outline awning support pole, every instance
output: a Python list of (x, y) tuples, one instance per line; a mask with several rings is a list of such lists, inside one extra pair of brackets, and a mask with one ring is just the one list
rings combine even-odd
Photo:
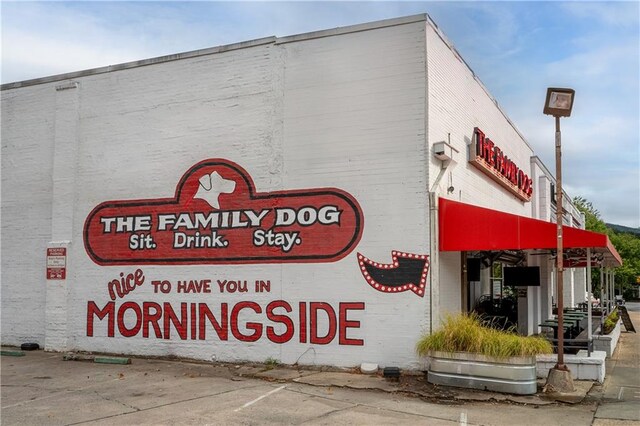
[(587, 284), (587, 305), (588, 321), (587, 325), (588, 327), (587, 332), (588, 342), (588, 355), (590, 356), (592, 344), (592, 306), (591, 302), (592, 298), (592, 291), (591, 268), (591, 249), (587, 247), (587, 270), (586, 274)]
[(606, 308), (606, 289), (604, 277), (604, 266), (600, 266), (600, 290), (601, 308)]
[(612, 272), (611, 268), (607, 268), (608, 275), (609, 289), (609, 296), (610, 312), (611, 310), (612, 312), (615, 307), (615, 289), (613, 283), (613, 279)]

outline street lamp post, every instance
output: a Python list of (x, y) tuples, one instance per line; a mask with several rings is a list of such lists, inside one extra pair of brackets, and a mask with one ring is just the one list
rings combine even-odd
[(557, 244), (556, 271), (558, 323), (558, 354), (557, 363), (549, 374), (548, 382), (555, 390), (568, 392), (573, 390), (573, 383), (570, 372), (564, 362), (564, 335), (563, 331), (564, 318), (563, 311), (564, 307), (563, 294), (563, 273), (564, 269), (563, 260), (563, 198), (562, 181), (560, 117), (570, 117), (575, 93), (574, 89), (558, 88), (548, 88), (544, 110), (544, 114), (551, 115), (555, 117), (555, 151), (556, 173), (556, 210)]

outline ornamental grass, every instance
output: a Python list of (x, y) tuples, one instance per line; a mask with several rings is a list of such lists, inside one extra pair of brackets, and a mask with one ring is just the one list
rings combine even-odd
[(442, 328), (432, 334), (423, 336), (416, 345), (416, 350), (419, 356), (427, 356), (430, 351), (453, 352), (466, 352), (479, 354), (497, 358), (505, 358), (515, 356), (532, 356), (540, 354), (550, 354), (554, 352), (551, 343), (541, 336), (521, 336), (516, 334), (513, 329), (505, 331), (491, 328), (482, 325), (482, 318), (476, 314), (466, 314), (450, 315), (445, 318)]
[(602, 334), (606, 335), (611, 333), (615, 327), (619, 319), (618, 308), (616, 307), (605, 319), (602, 329)]

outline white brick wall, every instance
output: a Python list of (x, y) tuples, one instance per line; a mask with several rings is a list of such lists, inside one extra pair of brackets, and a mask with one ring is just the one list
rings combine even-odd
[[(356, 258), (357, 251), (380, 263), (390, 263), (392, 249), (428, 255), (430, 237), (427, 223), (425, 125), (425, 24), (420, 22), (292, 42), (266, 43), (219, 53), (75, 78), (78, 88), (55, 92), (55, 83), (3, 90), (3, 232), (2, 287), (3, 343), (18, 343), (28, 336), (54, 350), (86, 350), (128, 354), (171, 355), (202, 359), (263, 361), (271, 356), (286, 363), (352, 365), (365, 361), (417, 368), (414, 346), (422, 330), (428, 327), (429, 299), (411, 293), (385, 294), (371, 288), (362, 276)], [(102, 308), (109, 302), (108, 282), (136, 270), (136, 266), (98, 266), (87, 256), (82, 237), (85, 218), (97, 204), (107, 201), (172, 197), (179, 179), (191, 165), (208, 158), (223, 158), (237, 163), (249, 172), (259, 192), (332, 187), (351, 193), (363, 209), (365, 224), (360, 244), (347, 258), (331, 263), (158, 266), (142, 265), (146, 282), (116, 302), (116, 310), (126, 302), (170, 303), (179, 313), (180, 303), (207, 303), (217, 315), (221, 303), (232, 305), (249, 299), (263, 307), (274, 299), (290, 302), (297, 335), (298, 302), (326, 302), (337, 311), (341, 302), (362, 302), (366, 310), (351, 310), (347, 319), (361, 323), (348, 329), (348, 338), (365, 340), (364, 346), (339, 346), (337, 337), (328, 345), (312, 345), (294, 340), (278, 345), (263, 338), (254, 343), (240, 342), (229, 333), (228, 341), (220, 342), (211, 328), (205, 340), (180, 339), (172, 328), (172, 339), (156, 338), (151, 324), (150, 336), (122, 337), (116, 324), (115, 337), (107, 337), (107, 321), (93, 317), (93, 336), (88, 336), (87, 313), (89, 301)], [(155, 294), (149, 281), (156, 280), (212, 279), (216, 289), (210, 294)], [(44, 249), (68, 239), (68, 279), (45, 284)], [(249, 281), (270, 280), (271, 292), (221, 293), (214, 283), (218, 279)], [(263, 316), (244, 310), (239, 321), (243, 332), (246, 321), (260, 321), (272, 326)], [(131, 309), (120, 319), (128, 329), (136, 323)], [(20, 321), (26, 306), (32, 307), (37, 320)], [(20, 240), (27, 225), (32, 233), (23, 250)], [(329, 326), (322, 315), (319, 319), (320, 334)], [(39, 204), (26, 214), (22, 209), (36, 200)], [(25, 149), (24, 138), (33, 138), (32, 149)], [(31, 223), (21, 222), (25, 215), (39, 217)], [(26, 197), (25, 186), (38, 197)]]
[[(474, 128), (479, 127), (522, 169), (531, 177), (530, 162), (532, 150), (499, 109), (469, 68), (432, 25), (427, 25), (426, 37), (427, 49), (428, 113), (429, 187), (437, 183), (435, 191), (441, 197), (515, 214), (530, 216), (530, 204), (521, 201), (469, 163), (469, 145), (472, 141)], [(460, 255), (456, 253), (440, 253), (439, 301), (441, 318), (446, 312), (459, 312), (461, 308)], [(453, 155), (454, 164), (450, 165), (440, 180), (435, 182), (441, 169), (441, 162), (431, 154), (433, 143), (447, 141), (459, 152)], [(448, 187), (454, 187), (453, 192), (448, 192)]]
[(55, 91), (53, 83), (25, 88), (19, 91), (0, 91), (1, 104), (2, 148), (2, 231), (1, 306), (2, 344), (18, 345), (25, 342), (36, 342), (43, 345), (45, 334), (45, 296), (46, 290), (45, 267), (46, 244), (51, 238), (53, 172)]
[[(301, 37), (265, 40), (212, 53), (74, 78), (78, 87), (56, 92), (56, 82), (2, 90), (2, 237), (2, 344), (17, 344), (31, 339), (55, 350), (82, 350), (149, 355), (171, 355), (201, 359), (263, 361), (270, 357), (288, 363), (352, 366), (366, 361), (409, 368), (420, 367), (413, 348), (421, 333), (431, 328), (431, 306), (436, 310), (432, 321), (438, 322), (442, 313), (460, 310), (460, 253), (432, 253), (428, 195), (441, 166), (431, 153), (433, 142), (448, 141), (460, 152), (435, 189), (437, 195), (521, 215), (531, 215), (531, 209), (468, 163), (468, 147), (475, 127), (480, 127), (529, 175), (531, 150), (465, 65), (426, 20), (412, 20), (394, 25), (374, 25)], [(206, 339), (181, 339), (171, 327), (172, 339), (155, 338), (152, 323), (142, 323), (151, 336), (123, 337), (115, 326), (115, 337), (107, 336), (108, 321), (93, 317), (93, 336), (88, 335), (87, 312), (90, 301), (102, 309), (109, 301), (108, 282), (135, 271), (139, 266), (99, 266), (85, 253), (83, 223), (93, 208), (104, 201), (172, 198), (178, 182), (190, 166), (210, 157), (234, 161), (249, 172), (258, 192), (334, 187), (350, 193), (359, 203), (364, 215), (363, 235), (357, 247), (344, 259), (327, 263), (162, 266), (141, 264), (146, 282), (116, 302), (116, 310), (125, 303), (169, 303), (179, 315), (180, 303), (207, 303), (218, 316), (221, 303), (255, 302), (263, 308), (273, 300), (286, 300), (291, 306), (296, 338), (279, 345), (264, 338), (249, 344), (231, 336), (222, 342), (209, 327)], [(377, 262), (390, 264), (392, 249), (431, 256), (435, 277), (423, 298), (409, 292), (386, 294), (370, 288), (361, 274), (356, 256), (357, 251)], [(362, 302), (366, 309), (350, 311), (347, 319), (361, 323), (348, 329), (348, 338), (365, 340), (362, 346), (339, 345), (338, 338), (326, 345), (299, 342), (298, 303), (325, 302), (338, 311), (341, 302)], [(46, 246), (66, 246), (69, 255), (66, 281), (45, 281), (44, 257)], [(151, 280), (213, 280), (210, 294), (154, 293)], [(216, 280), (271, 281), (270, 292), (226, 293), (217, 288)], [(244, 310), (238, 319), (243, 332), (249, 320), (271, 325), (263, 313)], [(126, 329), (136, 326), (132, 308), (118, 320)], [(322, 314), (318, 321), (320, 334), (329, 326)], [(277, 334), (285, 329), (276, 323)]]
[[(521, 201), (469, 163), (468, 147), (472, 140), (475, 127), (479, 127), (490, 138), (522, 169), (531, 177), (530, 162), (532, 150), (503, 114), (457, 53), (448, 46), (432, 26), (427, 26), (428, 88), (428, 141), (430, 148), (435, 142), (448, 141), (459, 151), (453, 159), (458, 163), (448, 169), (436, 190), (441, 196), (463, 202), (502, 211), (527, 216), (531, 215), (529, 204)], [(430, 154), (430, 182), (433, 183), (440, 169), (440, 161)], [(446, 193), (449, 186), (455, 187), (453, 194)]]
[[(389, 264), (392, 249), (428, 255), (430, 238), (427, 223), (425, 152), (425, 135), (424, 22), (343, 35), (338, 38), (321, 38), (300, 42), (283, 44), (284, 74), (283, 176), (285, 188), (336, 186), (348, 190), (359, 202), (365, 214), (364, 234), (357, 250), (372, 259)], [(283, 292), (286, 298), (300, 297), (300, 292), (331, 300), (363, 300), (366, 304), (366, 321), (362, 321), (363, 335), (370, 336), (364, 348), (327, 346), (314, 348), (316, 356), (336, 364), (365, 360), (396, 365), (415, 365), (414, 346), (421, 331), (427, 327), (428, 297), (420, 298), (410, 292), (394, 295), (385, 295), (367, 288), (351, 256), (339, 262), (341, 267), (308, 265), (282, 268)], [(295, 363), (303, 348), (283, 344), (279, 358)], [(310, 271), (317, 283), (336, 283), (334, 287), (325, 288), (314, 285), (300, 289), (299, 278)]]

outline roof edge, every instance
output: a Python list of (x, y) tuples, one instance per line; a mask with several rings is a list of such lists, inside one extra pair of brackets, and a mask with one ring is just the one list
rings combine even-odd
[(276, 44), (283, 44), (287, 43), (327, 37), (370, 30), (419, 22), (425, 22), (429, 19), (427, 13), (412, 15), (403, 17), (387, 19), (360, 24), (351, 25), (343, 27), (339, 27), (323, 30), (276, 38)]
[(427, 21), (429, 18), (427, 14), (419, 14), (389, 19), (306, 33), (282, 37), (271, 36), (237, 43), (167, 55), (101, 67), (88, 69), (21, 81), (7, 83), (0, 85), (0, 90), (6, 90), (66, 80), (100, 74), (184, 59), (220, 53), (268, 44), (281, 44), (312, 39), (370, 30), (406, 24)]
[(0, 90), (5, 90), (59, 81), (100, 74), (150, 65), (213, 54), (274, 43), (276, 39), (275, 35), (268, 37), (225, 45), (173, 54), (117, 64), (71, 72), (38, 78), (20, 81), (2, 84)]
[(433, 28), (436, 33), (449, 49), (453, 52), (454, 56), (464, 64), (471, 73), (474, 79), (489, 98), (493, 102), (495, 106), (511, 126), (516, 133), (520, 136), (522, 140), (533, 153), (535, 151), (523, 134), (502, 108), (495, 97), (491, 94), (479, 77), (458, 51), (453, 43), (444, 33), (439, 27), (436, 22), (432, 20), (430, 16), (427, 16), (427, 23)]

